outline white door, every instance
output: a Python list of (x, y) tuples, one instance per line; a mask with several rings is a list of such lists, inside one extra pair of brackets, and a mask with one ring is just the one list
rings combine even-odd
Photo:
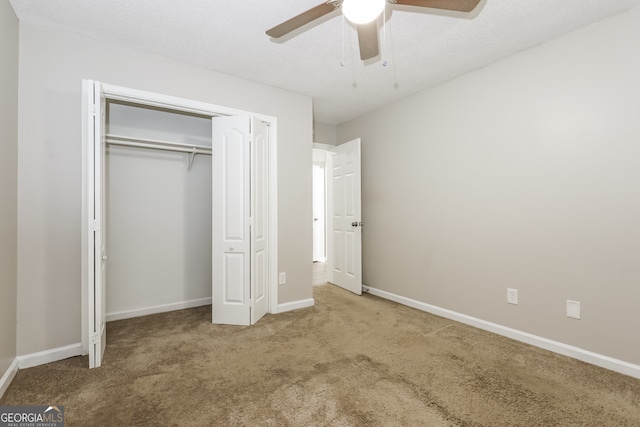
[(249, 224), (250, 204), (250, 118), (242, 116), (213, 117), (212, 160), (213, 164), (212, 173), (212, 218), (213, 247), (212, 252), (212, 323), (239, 325), (250, 325), (250, 245), (251, 241)]
[(330, 282), (346, 289), (359, 295), (362, 293), (361, 236), (362, 225), (361, 212), (361, 142), (359, 138), (331, 149), (327, 164), (327, 169), (329, 174), (328, 185), (329, 202), (328, 211), (329, 232), (328, 236), (328, 277)]
[(268, 180), (269, 172), (269, 130), (267, 125), (258, 120), (244, 116), (213, 117), (213, 133), (212, 150), (213, 172), (212, 198), (213, 208), (212, 317), (213, 323), (240, 325), (254, 324), (269, 310), (268, 288), (269, 280), (268, 232), (269, 228)]
[(88, 280), (88, 320), (89, 368), (100, 367), (106, 344), (106, 327), (105, 306), (106, 302), (105, 287), (106, 280), (105, 275), (107, 257), (105, 243), (105, 190), (104, 192), (106, 147), (104, 139), (105, 111), (105, 98), (102, 93), (100, 83), (92, 81), (83, 81), (83, 89), (87, 107), (86, 115), (87, 133), (84, 138), (88, 157), (87, 164), (89, 169), (87, 186), (88, 200), (94, 202), (88, 204), (89, 229), (88, 234), (89, 259)]
[(251, 323), (253, 325), (269, 311), (269, 294), (268, 290), (269, 282), (269, 222), (269, 205), (268, 201), (269, 179), (269, 127), (262, 121), (252, 118), (251, 135), (251, 156), (252, 160), (251, 171), (251, 217), (250, 221), (251, 231)]
[(313, 184), (312, 196), (313, 200), (312, 204), (313, 216), (313, 262), (323, 262), (326, 260), (325, 251), (325, 164), (313, 163), (313, 174), (312, 178)]

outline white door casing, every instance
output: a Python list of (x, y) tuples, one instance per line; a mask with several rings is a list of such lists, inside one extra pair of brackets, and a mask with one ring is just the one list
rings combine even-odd
[(328, 213), (329, 232), (328, 237), (328, 279), (332, 283), (359, 295), (362, 293), (362, 251), (361, 238), (362, 230), (361, 207), (361, 142), (359, 138), (337, 146), (330, 151), (327, 162), (328, 184)]
[(253, 117), (251, 128), (251, 217), (250, 221), (251, 231), (251, 324), (253, 325), (269, 311), (269, 229), (268, 225), (269, 211), (268, 189), (269, 183), (269, 128), (267, 124)]
[(107, 153), (106, 138), (106, 100), (99, 86), (96, 90), (96, 97), (99, 93), (99, 110), (96, 114), (96, 121), (99, 122), (99, 132), (96, 132), (96, 151), (100, 151), (100, 178), (99, 187), (101, 196), (99, 199), (99, 218), (96, 219), (99, 226), (98, 232), (100, 239), (100, 243), (96, 242), (96, 253), (100, 260), (100, 269), (99, 280), (97, 280), (96, 293), (100, 294), (100, 301), (96, 310), (96, 331), (100, 343), (96, 345), (96, 353), (99, 353), (95, 360), (97, 366), (101, 366), (107, 342), (106, 333), (106, 286), (107, 280), (106, 276), (107, 250), (106, 227), (107, 223), (106, 218), (106, 157)]
[(313, 183), (313, 189), (312, 193), (313, 201), (312, 207), (313, 213), (313, 262), (326, 262), (325, 243), (326, 230), (325, 225), (325, 212), (326, 208), (325, 204), (326, 200), (325, 197), (326, 193), (325, 188), (325, 163), (313, 163), (313, 173), (312, 177)]

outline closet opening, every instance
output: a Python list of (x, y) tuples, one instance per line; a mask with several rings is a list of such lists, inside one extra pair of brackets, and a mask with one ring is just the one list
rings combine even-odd
[(108, 252), (106, 267), (106, 321), (110, 321), (211, 304), (212, 286), (212, 166), (211, 157), (212, 117), (125, 102), (108, 100), (106, 104), (105, 131), (105, 205), (106, 245)]
[(82, 354), (89, 354), (89, 368), (100, 366), (107, 342), (106, 321), (135, 317), (155, 313), (212, 304), (212, 323), (253, 326), (264, 314), (278, 312), (277, 118), (191, 100), (116, 86), (83, 79), (82, 116), (82, 157), (83, 161), (81, 250), (82, 302)]

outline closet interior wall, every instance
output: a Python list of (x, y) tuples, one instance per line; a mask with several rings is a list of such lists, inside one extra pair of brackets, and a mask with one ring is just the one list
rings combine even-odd
[[(107, 321), (163, 311), (211, 303), (212, 264), (211, 155), (196, 155), (189, 171), (189, 154), (145, 148), (108, 145), (106, 159), (106, 234), (107, 254), (106, 305)], [(212, 127), (210, 118), (110, 101), (107, 105), (106, 134), (211, 147)]]

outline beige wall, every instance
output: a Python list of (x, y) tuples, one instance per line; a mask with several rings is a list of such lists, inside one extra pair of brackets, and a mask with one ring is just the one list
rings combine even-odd
[[(212, 288), (212, 166), (211, 155), (196, 155), (191, 168), (188, 170), (189, 154), (110, 145), (107, 156), (106, 208), (108, 261), (106, 265), (106, 316), (170, 304), (176, 304), (205, 299), (211, 302)], [(109, 102), (107, 118), (108, 133), (133, 137), (198, 145), (212, 146), (212, 119)]]
[(337, 139), (337, 126), (323, 123), (319, 122), (314, 122), (314, 132), (313, 143), (320, 143), (332, 145), (336, 145)]
[[(640, 365), (640, 341), (636, 338), (640, 315), (640, 96), (640, 8), (636, 8), (389, 106), (338, 126), (338, 142), (361, 136), (363, 143), (363, 254), (364, 282), (369, 286)], [(564, 306), (568, 298), (582, 302), (582, 320), (567, 319)], [(506, 304), (506, 287), (519, 289), (520, 305)]]
[(18, 250), (18, 354), (22, 355), (81, 342), (80, 261), (81, 179), (81, 79), (93, 79), (112, 84), (192, 99), (278, 117), (279, 270), (287, 272), (287, 284), (279, 287), (279, 303), (311, 298), (311, 175), (312, 107), (310, 98), (177, 62), (89, 39), (21, 22), (20, 29), (19, 207)]
[(0, 378), (16, 357), (16, 303), (17, 281), (17, 204), (18, 100), (18, 21), (10, 4), (6, 2), (0, 2), (0, 202)]

